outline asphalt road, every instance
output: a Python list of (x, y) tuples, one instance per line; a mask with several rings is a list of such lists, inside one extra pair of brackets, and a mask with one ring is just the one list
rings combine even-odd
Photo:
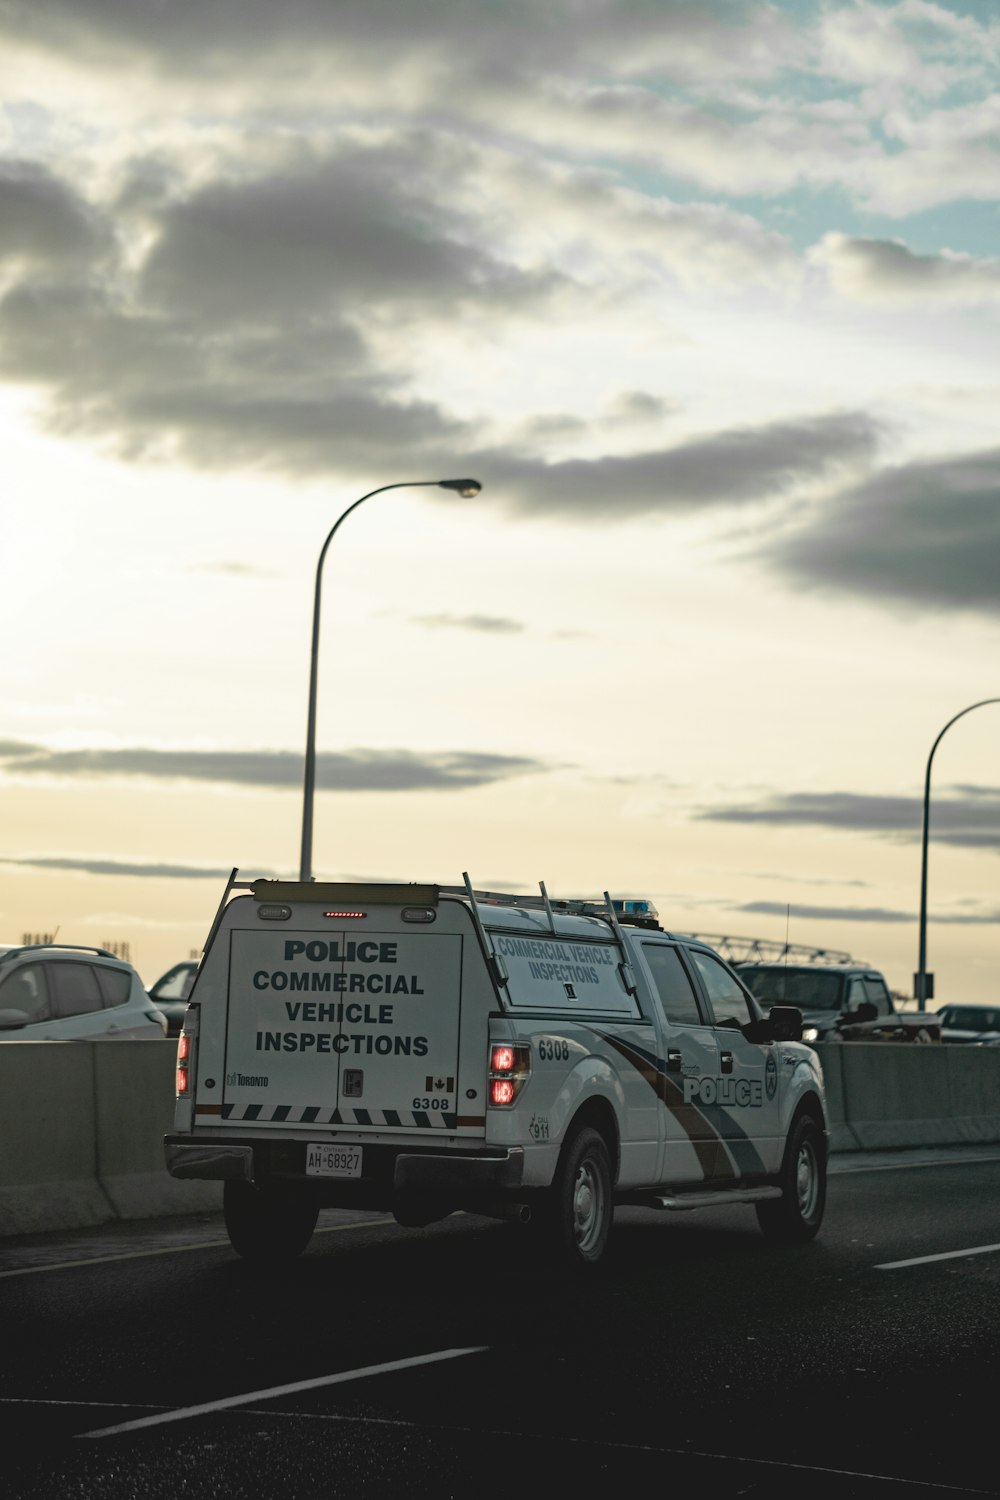
[(761, 1238), (751, 1209), (710, 1210), (688, 1215), (618, 1211), (610, 1267), (584, 1284), (536, 1263), (520, 1230), (460, 1215), (424, 1230), (402, 1230), (380, 1216), (326, 1213), (307, 1253), (284, 1273), (254, 1271), (231, 1253), (218, 1215), (0, 1242), (0, 1487), (7, 1500), (140, 1497), (428, 1497), (622, 1495), (634, 1490), (725, 1496), (865, 1497), (1000, 1494), (993, 1436), (1000, 1359), (1000, 1149), (979, 1150), (837, 1158), (824, 1230), (814, 1245), (777, 1251)]

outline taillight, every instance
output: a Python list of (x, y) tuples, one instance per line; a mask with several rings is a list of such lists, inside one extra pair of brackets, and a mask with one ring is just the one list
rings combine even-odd
[(530, 1047), (522, 1044), (499, 1043), (491, 1045), (488, 1094), (490, 1106), (508, 1107), (514, 1103), (530, 1075)]
[(187, 1032), (181, 1031), (178, 1040), (178, 1045), (176, 1075), (176, 1093), (178, 1098), (186, 1097), (189, 1092), (189, 1069), (192, 1058), (191, 1037)]

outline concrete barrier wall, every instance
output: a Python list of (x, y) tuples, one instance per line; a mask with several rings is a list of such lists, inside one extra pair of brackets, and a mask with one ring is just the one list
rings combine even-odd
[(7, 1042), (0, 1043), (0, 1236), (97, 1225), (117, 1220), (221, 1208), (221, 1184), (177, 1181), (164, 1168), (162, 1138), (173, 1126), (175, 1041)]
[[(0, 1043), (0, 1237), (95, 1225), (114, 1221), (220, 1209), (223, 1192), (219, 1183), (175, 1180), (164, 1168), (162, 1138), (173, 1128), (175, 1041), (39, 1043), (13, 1041)], [(852, 1042), (817, 1046), (825, 1077), (832, 1150), (840, 1151), (1000, 1142), (1000, 1048)]]
[(927, 1045), (849, 1042), (820, 1044), (816, 1050), (822, 1060), (833, 1151), (935, 1146), (1000, 1142), (1000, 1048), (960, 1045)]

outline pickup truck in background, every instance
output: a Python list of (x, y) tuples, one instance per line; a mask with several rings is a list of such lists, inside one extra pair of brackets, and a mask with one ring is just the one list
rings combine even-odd
[(941, 1021), (937, 1013), (898, 1010), (882, 973), (865, 965), (741, 961), (730, 964), (765, 1010), (774, 1005), (798, 1007), (803, 1017), (802, 1040), (808, 1043), (835, 1041), (894, 1041), (928, 1043), (941, 1042)]

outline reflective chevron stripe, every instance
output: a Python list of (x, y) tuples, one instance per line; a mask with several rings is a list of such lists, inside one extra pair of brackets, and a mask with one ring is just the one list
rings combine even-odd
[(440, 1111), (421, 1111), (405, 1112), (394, 1110), (331, 1108), (327, 1106), (233, 1104), (223, 1104), (221, 1113), (224, 1120), (280, 1124), (305, 1124), (325, 1126), (359, 1126), (413, 1129), (455, 1129), (459, 1123), (457, 1114)]

